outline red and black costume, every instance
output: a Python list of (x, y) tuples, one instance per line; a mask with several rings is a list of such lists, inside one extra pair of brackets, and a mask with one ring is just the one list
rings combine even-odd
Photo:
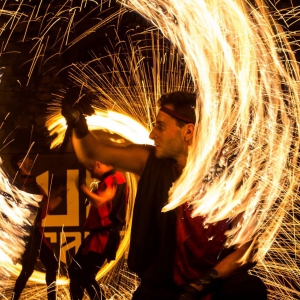
[(83, 298), (85, 288), (91, 299), (105, 299), (103, 294), (95, 278), (106, 259), (109, 261), (115, 259), (116, 254), (120, 241), (120, 231), (125, 223), (126, 208), (128, 193), (126, 181), (122, 173), (114, 170), (104, 174), (100, 179), (96, 193), (106, 190), (106, 188), (116, 186), (116, 192), (114, 198), (110, 201), (104, 203), (98, 208), (91, 206), (86, 222), (84, 224), (84, 228), (90, 233), (84, 240), (74, 258), (68, 270), (70, 279), (70, 292), (72, 300), (78, 300)]
[[(226, 239), (225, 232), (230, 225), (226, 219), (213, 225), (204, 226), (204, 218), (200, 217), (191, 218), (191, 210), (186, 203), (176, 209), (163, 213), (162, 209), (167, 203), (169, 190), (177, 178), (181, 175), (181, 171), (173, 159), (159, 159), (155, 157), (155, 147), (147, 146), (150, 154), (139, 183), (134, 208), (128, 265), (131, 270), (137, 273), (141, 280), (141, 284), (133, 295), (132, 300), (177, 300), (180, 293), (180, 286), (191, 282), (213, 267), (234, 249), (224, 248)], [(241, 284), (231, 280), (221, 280), (215, 290), (209, 292), (208, 299), (212, 296), (219, 300), (232, 299), (244, 300), (243, 296), (235, 298), (230, 298), (235, 292), (245, 288), (250, 281), (254, 278), (254, 285), (256, 285), (259, 279), (244, 272), (238, 275), (242, 280)], [(253, 297), (248, 299), (266, 299)], [(264, 288), (262, 281), (260, 287)], [(224, 291), (228, 293), (228, 298)], [(251, 283), (250, 290), (253, 286)], [(227, 284), (229, 281), (229, 289)]]
[(51, 248), (50, 244), (45, 237), (44, 233), (44, 229), (41, 225), (43, 220), (49, 212), (48, 198), (44, 190), (38, 185), (34, 176), (30, 175), (21, 175), (18, 180), (18, 188), (24, 191), (32, 194), (43, 195), (42, 201), (40, 202), (40, 206), (37, 212), (37, 215), (35, 223), (30, 235), (27, 239), (25, 250), (22, 256), (22, 269), (18, 278), (17, 279), (14, 287), (12, 300), (18, 300), (27, 282), (34, 270), (34, 266), (38, 258), (39, 258), (45, 267), (47, 290), (47, 295), (49, 300), (56, 300), (56, 277), (58, 269), (58, 262)]

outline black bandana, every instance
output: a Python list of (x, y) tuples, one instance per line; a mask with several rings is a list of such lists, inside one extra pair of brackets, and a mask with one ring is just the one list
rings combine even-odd
[(161, 106), (160, 110), (173, 117), (187, 124), (191, 123), (194, 124), (195, 124), (195, 121), (192, 120), (187, 117), (186, 117), (179, 113), (165, 107), (166, 106)]

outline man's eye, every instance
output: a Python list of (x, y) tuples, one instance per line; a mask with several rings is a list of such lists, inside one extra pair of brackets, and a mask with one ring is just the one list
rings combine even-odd
[(157, 125), (155, 126), (158, 131), (162, 131), (163, 130), (163, 126), (159, 124), (155, 124)]

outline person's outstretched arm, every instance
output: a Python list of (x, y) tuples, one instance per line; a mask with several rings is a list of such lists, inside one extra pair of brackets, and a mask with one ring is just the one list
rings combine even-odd
[(62, 109), (62, 114), (65, 118), (69, 128), (72, 128), (72, 143), (77, 157), (80, 163), (81, 163), (87, 168), (91, 168), (96, 160), (103, 162), (105, 164), (112, 165), (114, 168), (134, 173), (134, 174), (141, 175), (149, 155), (149, 151), (144, 147), (140, 145), (132, 145), (125, 147), (114, 146), (105, 144), (98, 140), (94, 134), (89, 131), (85, 117), (80, 110), (72, 107)]
[(73, 130), (72, 138), (72, 142), (74, 150), (79, 161), (82, 164), (87, 168), (93, 167), (96, 160), (103, 162), (105, 164), (110, 165), (117, 169), (134, 173), (134, 174), (141, 175), (149, 155), (149, 151), (143, 146), (134, 144), (124, 147), (108, 145), (99, 141), (93, 133), (89, 131), (84, 137), (78, 138)]

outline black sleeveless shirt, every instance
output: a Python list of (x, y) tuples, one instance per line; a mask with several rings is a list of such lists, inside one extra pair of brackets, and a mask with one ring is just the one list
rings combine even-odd
[(150, 150), (150, 154), (144, 170), (139, 182), (135, 201), (132, 225), (130, 248), (128, 260), (129, 269), (137, 273), (142, 280), (159, 286), (173, 284), (173, 277), (174, 255), (176, 244), (176, 214), (174, 210), (166, 212), (161, 212), (161, 210), (168, 200), (168, 192), (174, 181), (180, 176), (180, 172), (172, 159), (159, 159), (155, 157), (155, 148), (151, 146), (145, 146)]

